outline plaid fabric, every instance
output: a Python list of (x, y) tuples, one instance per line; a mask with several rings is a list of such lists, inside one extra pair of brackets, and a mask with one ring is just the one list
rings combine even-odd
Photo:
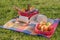
[[(28, 24), (25, 26), (20, 26), (20, 24), (19, 23), (14, 25), (14, 23), (16, 20), (17, 19), (13, 19), (8, 22), (2, 27), (0, 28), (4, 28), (17, 31), (20, 32), (22, 32), (33, 35), (40, 35), (50, 38), (52, 36), (56, 29), (59, 22), (59, 20), (55, 19), (57, 20), (54, 20), (52, 27), (54, 27), (54, 31), (53, 29), (52, 32), (50, 32), (51, 34), (50, 35), (46, 35), (40, 34), (35, 33), (35, 30), (34, 30), (37, 24), (33, 24), (32, 22), (32, 24)], [(50, 19), (49, 21), (51, 21)], [(10, 24), (11, 23), (13, 24)]]

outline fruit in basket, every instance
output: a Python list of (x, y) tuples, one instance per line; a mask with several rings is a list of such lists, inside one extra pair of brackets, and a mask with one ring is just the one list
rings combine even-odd
[(48, 30), (49, 31), (55, 29), (53, 27), (49, 27)]
[(49, 22), (47, 22), (46, 25), (49, 26), (52, 24)]
[(47, 22), (44, 28), (44, 31), (47, 31), (51, 29), (51, 27), (50, 29), (51, 23), (49, 22)]
[(42, 31), (47, 31), (53, 29), (50, 27), (51, 23), (50, 22), (44, 23), (46, 22), (40, 22), (38, 29)]
[(46, 23), (47, 22), (42, 22), (44, 21), (40, 22), (41, 25), (45, 25)]

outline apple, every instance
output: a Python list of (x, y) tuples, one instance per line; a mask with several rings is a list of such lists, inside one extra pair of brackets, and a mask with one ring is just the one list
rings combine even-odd
[(48, 30), (49, 31), (53, 30), (54, 28), (53, 27), (49, 27)]
[(44, 26), (43, 30), (46, 31), (48, 30), (48, 27), (46, 25), (42, 25)]
[(38, 29), (41, 30), (41, 25), (39, 23)]

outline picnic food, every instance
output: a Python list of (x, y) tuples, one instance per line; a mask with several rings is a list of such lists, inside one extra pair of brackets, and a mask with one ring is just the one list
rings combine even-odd
[(50, 27), (51, 23), (50, 22), (44, 23), (46, 22), (40, 22), (38, 29), (42, 31), (47, 31), (51, 29)]

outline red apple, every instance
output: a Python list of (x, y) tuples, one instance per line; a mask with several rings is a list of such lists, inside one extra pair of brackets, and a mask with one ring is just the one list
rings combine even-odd
[(49, 31), (53, 30), (53, 27), (49, 27), (48, 30)]

